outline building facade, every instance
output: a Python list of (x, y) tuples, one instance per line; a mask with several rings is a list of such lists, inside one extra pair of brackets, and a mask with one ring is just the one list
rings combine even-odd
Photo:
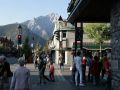
[(120, 0), (71, 0), (70, 4), (69, 2), (68, 10), (66, 10), (70, 13), (68, 17), (68, 21), (73, 23), (82, 22), (82, 23), (85, 22), (109, 22), (111, 25), (111, 62), (112, 68), (111, 66), (112, 70), (112, 89), (115, 90), (120, 90), (120, 50), (119, 52), (120, 46)]
[(114, 0), (116, 1), (113, 0), (112, 6), (110, 7), (112, 7), (111, 12), (111, 22), (110, 20), (111, 24), (111, 28), (112, 26), (111, 30), (112, 36), (111, 40), (112, 42), (111, 41), (112, 51), (112, 55), (111, 53), (112, 57), (112, 72), (113, 70), (112, 75), (113, 75), (112, 78), (112, 82), (113, 90), (120, 90), (120, 0)]
[(52, 55), (54, 62), (58, 64), (59, 62), (59, 56), (62, 55), (63, 59), (65, 64), (71, 64), (73, 59), (72, 50), (73, 43), (75, 40), (75, 30), (73, 25), (64, 20), (65, 21), (56, 21), (55, 26), (53, 33), (53, 36), (49, 44), (50, 50), (51, 48)]

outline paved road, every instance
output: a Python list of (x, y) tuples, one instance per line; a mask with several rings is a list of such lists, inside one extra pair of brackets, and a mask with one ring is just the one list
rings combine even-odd
[[(46, 84), (42, 85), (39, 84), (38, 70), (34, 68), (34, 65), (32, 64), (27, 64), (26, 67), (30, 69), (31, 73), (32, 85), (33, 90), (106, 90), (102, 87), (104, 86), (98, 86), (96, 87), (88, 83), (85, 87), (77, 87), (71, 82), (71, 78), (70, 74), (71, 74), (69, 70), (67, 69), (66, 69), (63, 71), (59, 70), (58, 66), (56, 64), (55, 67), (56, 65), (55, 76), (56, 81), (54, 82), (47, 82)], [(7, 58), (7, 59), (9, 62), (11, 66), (11, 70), (14, 71), (16, 67), (17, 68), (18, 67), (17, 60), (16, 58)], [(47, 69), (45, 74), (48, 75), (49, 72), (48, 71)]]

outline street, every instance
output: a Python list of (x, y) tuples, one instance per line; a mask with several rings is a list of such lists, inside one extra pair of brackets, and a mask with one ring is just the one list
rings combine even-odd
[[(66, 90), (102, 90), (100, 89), (104, 90), (106, 89), (102, 86), (94, 86), (90, 83), (87, 83), (85, 87), (76, 87), (71, 81), (71, 73), (66, 65), (64, 68), (64, 70), (59, 70), (59, 69), (58, 65), (55, 65), (55, 82), (48, 82), (45, 84), (40, 85), (39, 80), (38, 71), (39, 70), (34, 68), (34, 64), (27, 64), (26, 67), (30, 69), (32, 82), (32, 86), (33, 90), (51, 90), (49, 89), (54, 90), (63, 90), (61, 89)], [(11, 58), (7, 58), (7, 59), (10, 64), (11, 69), (14, 73), (15, 68), (16, 68), (18, 67), (17, 60), (16, 58), (10, 57)], [(49, 72), (48, 73), (48, 69), (46, 69), (45, 75), (48, 76)]]

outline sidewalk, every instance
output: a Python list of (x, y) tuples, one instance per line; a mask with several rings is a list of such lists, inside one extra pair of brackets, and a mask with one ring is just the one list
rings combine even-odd
[[(60, 70), (59, 67), (59, 65), (55, 64), (55, 77), (56, 81), (54, 82), (48, 82), (44, 85), (40, 85), (39, 82), (38, 69), (35, 69), (34, 64), (27, 64), (26, 67), (30, 69), (31, 72), (32, 86), (33, 89), (31, 90), (50, 90), (48, 89), (55, 90), (62, 90), (60, 89), (67, 90), (105, 90), (105, 87), (101, 86), (103, 85), (99, 86), (93, 86), (92, 83), (87, 83), (85, 87), (77, 87), (72, 83), (71, 78), (72, 80), (71, 76), (71, 72), (69, 68), (70, 68), (70, 65), (64, 65), (64, 70)], [(15, 69), (15, 68), (19, 65), (15, 63), (16, 64), (11, 64), (11, 68), (13, 72)], [(49, 71), (49, 69), (46, 69), (46, 72), (45, 72), (48, 77)]]
[(77, 88), (75, 89), (88, 90), (105, 90), (105, 86), (101, 84), (97, 86), (95, 86), (91, 83), (93, 82), (87, 82), (85, 87), (76, 87), (74, 83), (72, 81), (72, 71), (70, 71), (70, 65), (65, 65), (64, 68), (64, 70), (60, 70), (60, 72), (63, 76), (71, 85), (72, 86)]

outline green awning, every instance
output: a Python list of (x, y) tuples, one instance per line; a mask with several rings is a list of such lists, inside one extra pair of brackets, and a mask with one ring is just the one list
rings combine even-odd
[[(90, 43), (83, 43), (83, 48), (89, 50), (100, 50), (100, 44)], [(105, 43), (101, 45), (101, 50), (110, 49), (111, 49), (110, 44), (111, 43)], [(77, 44), (77, 49), (80, 49), (80, 44)], [(73, 45), (73, 49), (75, 49), (75, 45)]]

